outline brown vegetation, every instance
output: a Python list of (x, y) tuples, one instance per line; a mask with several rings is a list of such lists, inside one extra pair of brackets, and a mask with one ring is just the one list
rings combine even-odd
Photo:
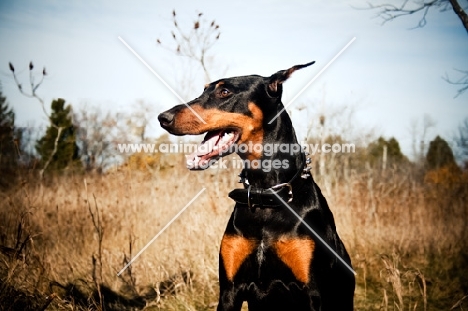
[[(0, 303), (2, 310), (172, 310), (213, 310), (217, 302), (218, 251), (223, 231), (233, 205), (226, 195), (236, 184), (236, 170), (190, 172), (186, 171), (183, 156), (171, 155), (158, 169), (142, 171), (127, 166), (106, 175), (77, 175), (46, 176), (42, 183), (37, 182), (32, 173), (21, 173), (23, 183), (0, 194)], [(335, 167), (322, 176), (315, 172), (315, 179), (322, 189), (335, 216), (338, 230), (350, 253), (357, 275), (356, 310), (463, 310), (468, 305), (468, 262), (466, 221), (468, 217), (468, 177), (457, 171), (442, 169), (424, 175), (414, 169), (370, 169), (358, 171), (343, 166)], [(116, 275), (204, 186), (207, 190), (157, 239), (143, 253), (123, 274)]]

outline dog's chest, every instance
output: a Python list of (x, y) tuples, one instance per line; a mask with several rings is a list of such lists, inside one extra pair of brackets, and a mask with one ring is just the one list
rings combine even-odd
[(276, 239), (269, 238), (260, 240), (251, 259), (255, 260), (255, 265), (258, 269), (258, 276), (260, 277), (266, 274), (274, 274), (282, 270), (293, 275), (295, 279), (303, 283), (308, 283), (310, 279), (310, 267), (312, 263), (315, 244), (313, 240), (309, 238), (299, 237), (283, 237)]
[(262, 240), (259, 245), (257, 249), (256, 255), (256, 259), (259, 266), (260, 268), (265, 258), (265, 242)]

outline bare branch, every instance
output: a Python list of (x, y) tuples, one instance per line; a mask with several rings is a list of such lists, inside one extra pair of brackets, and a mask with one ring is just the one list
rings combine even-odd
[(60, 137), (64, 127), (60, 127), (54, 124), (50, 116), (46, 111), (44, 101), (41, 97), (37, 95), (36, 91), (42, 83), (46, 74), (45, 67), (42, 72), (42, 76), (40, 82), (36, 84), (34, 82), (34, 77), (33, 72), (34, 66), (31, 60), (29, 64), (29, 73), (30, 93), (25, 92), (16, 75), (14, 67), (10, 61), (9, 65), (10, 71), (11, 71), (15, 82), (21, 94), (29, 98), (34, 98), (40, 102), (43, 111), (49, 121), (50, 126), (57, 129), (57, 135), (54, 142), (54, 147), (43, 167), (39, 172), (40, 179), (42, 180), (45, 171), (51, 162), (57, 151)]
[(457, 71), (463, 74), (463, 76), (461, 78), (457, 80), (453, 80), (446, 74), (442, 79), (451, 84), (456, 85), (462, 85), (462, 87), (461, 88), (457, 90), (457, 94), (453, 97), (456, 98), (468, 90), (468, 70), (464, 70), (454, 69)]
[(378, 10), (377, 15), (383, 19), (383, 24), (402, 16), (412, 15), (416, 13), (422, 12), (422, 16), (419, 21), (417, 26), (414, 28), (419, 28), (424, 27), (427, 23), (426, 16), (431, 8), (438, 8), (440, 12), (445, 12), (452, 9), (457, 16), (461, 21), (466, 31), (468, 32), (468, 15), (465, 10), (458, 2), (457, 0), (434, 0), (426, 2), (423, 0), (420, 1), (416, 0), (410, 2), (409, 0), (404, 0), (400, 7), (393, 4), (387, 4), (375, 5), (368, 3), (367, 9), (373, 9)]
[(219, 25), (214, 20), (210, 22), (204, 19), (202, 19), (203, 13), (198, 13), (196, 19), (191, 25), (189, 29), (183, 29), (177, 19), (178, 18), (174, 9), (172, 13), (174, 28), (171, 32), (172, 39), (174, 39), (175, 47), (168, 46), (159, 39), (156, 40), (158, 45), (180, 56), (183, 56), (193, 60), (199, 63), (204, 71), (207, 82), (210, 82), (211, 80), (206, 63), (207, 53), (209, 49), (213, 47), (220, 37)]
[[(438, 8), (441, 13), (452, 9), (461, 21), (466, 31), (468, 32), (468, 15), (465, 10), (467, 9), (461, 7), (457, 0), (433, 0), (426, 2), (423, 0), (414, 0), (410, 2), (409, 0), (404, 0), (400, 7), (393, 4), (388, 4), (374, 5), (368, 2), (368, 9), (374, 9), (378, 10), (378, 14), (383, 20), (383, 24), (402, 16), (411, 15), (422, 11), (422, 16), (419, 21), (417, 26), (413, 28), (419, 28), (424, 27), (427, 23), (426, 16), (431, 8)], [(462, 86), (457, 92), (455, 98), (459, 96), (463, 93), (468, 90), (468, 71), (457, 70), (465, 74), (461, 79), (454, 81), (446, 75), (442, 78), (448, 83)]]
[[(46, 74), (45, 67), (42, 72), (42, 76), (40, 82), (36, 84), (34, 82), (33, 69), (34, 67), (32, 62), (30, 62), (29, 67), (29, 81), (31, 89), (29, 94), (23, 89), (22, 85), (19, 81), (16, 74), (13, 66), (11, 62), (10, 61), (9, 66), (9, 67), (12, 73), (15, 83), (17, 86), (21, 94), (29, 98), (34, 98), (40, 102), (42, 108), (44, 113), (50, 121), (50, 117), (47, 112), (45, 108), (45, 105), (43, 99), (39, 96), (37, 95), (36, 91), (42, 83)], [(56, 127), (55, 126), (55, 125), (50, 122), (52, 126)]]
[(462, 21), (463, 25), (467, 32), (468, 32), (468, 15), (465, 11), (456, 0), (449, 0), (449, 1), (452, 6), (453, 10), (455, 13), (460, 19)]
[(423, 14), (416, 27), (414, 28), (419, 28), (423, 27), (427, 24), (426, 17), (430, 8), (435, 7), (439, 7), (442, 11), (446, 10), (448, 3), (445, 4), (446, 0), (434, 0), (427, 2), (412, 2), (416, 4), (416, 6), (410, 8), (409, 0), (405, 0), (400, 6), (398, 6), (391, 4), (374, 5), (368, 2), (368, 9), (375, 9), (379, 11), (378, 14), (383, 20), (383, 24), (390, 21), (402, 16), (412, 15), (419, 12)]
[(93, 225), (97, 235), (98, 243), (98, 247), (97, 252), (93, 253), (92, 258), (93, 267), (93, 271), (92, 275), (94, 284), (98, 293), (99, 300), (100, 310), (104, 310), (104, 298), (102, 294), (101, 288), (103, 283), (102, 270), (102, 244), (104, 232), (104, 228), (102, 222), (102, 213), (99, 209), (95, 195), (93, 194), (94, 201), (95, 211), (92, 210), (88, 195), (87, 182), (85, 178), (84, 181), (86, 196), (86, 200), (88, 208), (89, 213), (91, 217)]
[[(43, 176), (43, 175), (45, 171), (49, 165), (57, 151), (58, 147), (59, 140), (63, 129), (63, 127), (58, 127), (54, 125), (54, 126), (57, 130), (57, 135), (54, 142), (54, 147), (52, 152), (44, 165), (44, 166), (40, 171), (40, 176), (42, 180)], [(52, 125), (52, 122), (51, 123)]]

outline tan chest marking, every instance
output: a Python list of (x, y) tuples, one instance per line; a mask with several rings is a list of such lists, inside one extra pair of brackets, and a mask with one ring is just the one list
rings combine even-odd
[(241, 265), (244, 261), (253, 251), (258, 243), (254, 240), (250, 240), (240, 236), (225, 235), (222, 240), (221, 245), (220, 252), (224, 265), (226, 271), (227, 277), (231, 282), (233, 279)]
[(310, 279), (310, 265), (313, 257), (313, 253), (315, 246), (314, 241), (310, 239), (299, 239), (282, 239), (275, 242), (273, 246), (280, 260), (288, 266), (291, 270), (296, 278), (300, 281), (304, 283), (308, 283)]

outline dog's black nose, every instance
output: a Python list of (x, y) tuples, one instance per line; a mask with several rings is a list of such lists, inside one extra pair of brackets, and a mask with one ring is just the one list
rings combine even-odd
[(158, 119), (162, 127), (167, 126), (171, 124), (173, 122), (174, 118), (174, 114), (170, 112), (166, 111), (158, 115)]

